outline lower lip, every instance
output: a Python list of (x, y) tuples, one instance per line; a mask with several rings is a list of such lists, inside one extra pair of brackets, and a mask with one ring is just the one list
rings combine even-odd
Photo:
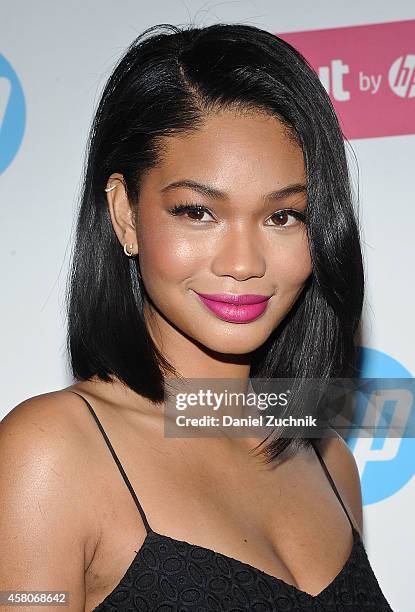
[(233, 304), (215, 301), (202, 297), (196, 293), (199, 298), (206, 306), (213, 313), (219, 318), (228, 322), (243, 323), (251, 322), (264, 313), (268, 305), (269, 299), (263, 302), (255, 304), (238, 306)]

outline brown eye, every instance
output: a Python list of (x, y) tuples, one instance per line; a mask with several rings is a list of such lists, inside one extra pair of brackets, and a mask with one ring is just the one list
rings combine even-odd
[(273, 220), (273, 226), (284, 228), (289, 227), (296, 225), (299, 221), (304, 221), (305, 215), (299, 211), (290, 209), (282, 210), (276, 212), (269, 218)]
[[(209, 210), (205, 207), (200, 205), (184, 204), (176, 204), (173, 208), (169, 209), (170, 214), (174, 216), (185, 216), (193, 221), (202, 221), (205, 214), (210, 216), (212, 220), (213, 217)], [(209, 221), (209, 219), (206, 219), (202, 222)]]
[(193, 209), (188, 210), (187, 214), (190, 219), (198, 221), (202, 220), (205, 213), (205, 211), (200, 209), (198, 209), (194, 208), (196, 209), (191, 210)]
[(275, 219), (276, 219), (279, 224), (282, 225), (286, 225), (290, 216), (287, 212), (288, 211), (282, 211), (277, 213), (276, 213), (271, 217)]

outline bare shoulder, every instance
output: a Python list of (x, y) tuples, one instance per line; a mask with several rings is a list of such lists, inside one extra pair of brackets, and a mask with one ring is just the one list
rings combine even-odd
[(79, 409), (79, 399), (75, 394), (64, 389), (34, 396), (23, 401), (12, 409), (0, 422), (0, 448), (4, 458), (7, 458), (8, 462), (19, 461), (23, 453), (30, 457), (34, 456), (45, 462), (55, 459), (67, 462), (71, 461), (80, 462), (85, 455), (84, 443), (86, 434), (82, 419), (82, 413)]
[(2, 500), (2, 519), (0, 529), (4, 562), (0, 571), (0, 587), (33, 589), (44, 588), (50, 590), (69, 590), (77, 595), (75, 605), (83, 606), (85, 565), (92, 556), (97, 535), (94, 531), (93, 513), (88, 503), (88, 481), (82, 476), (86, 474), (87, 448), (79, 408), (79, 398), (64, 389), (28, 398), (12, 409), (0, 423), (0, 488)]
[[(88, 448), (86, 444), (88, 433), (83, 420), (84, 411), (80, 410), (80, 398), (64, 389), (32, 397), (23, 401), (11, 410), (0, 422), (0, 465), (3, 478), (7, 476), (8, 469), (10, 478), (18, 476), (23, 480), (14, 479), (15, 484), (28, 481), (36, 475), (42, 478), (42, 484), (60, 492), (67, 491), (66, 496), (76, 490), (77, 495), (73, 500), (74, 506), (82, 493), (83, 486), (87, 487), (89, 483), (82, 481), (82, 474), (86, 474), (85, 462), (88, 458)], [(73, 478), (74, 473), (77, 477)]]
[(354, 523), (361, 535), (363, 531), (363, 519), (362, 496), (360, 477), (356, 461), (353, 453), (345, 441), (338, 433), (333, 430), (333, 436), (319, 439), (317, 445), (323, 459), (333, 479), (340, 494), (350, 513)]
[(74, 425), (76, 427), (75, 419), (71, 418), (70, 412), (74, 413), (76, 404), (76, 399), (73, 393), (69, 393), (65, 388), (61, 390), (55, 391), (34, 396), (24, 400), (13, 408), (0, 422), (0, 433), (4, 433), (6, 429), (15, 428), (16, 433), (31, 427), (36, 428), (41, 420), (45, 426), (58, 428), (63, 425), (69, 433)]

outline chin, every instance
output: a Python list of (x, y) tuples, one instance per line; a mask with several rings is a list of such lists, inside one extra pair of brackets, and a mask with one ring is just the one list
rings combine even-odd
[(217, 338), (212, 335), (207, 338), (196, 338), (200, 344), (213, 351), (224, 354), (234, 354), (241, 355), (249, 353), (257, 349), (267, 340), (268, 336), (260, 337), (256, 334), (249, 333), (246, 338), (243, 338), (241, 332), (234, 334), (230, 331), (228, 336), (226, 333), (219, 334)]

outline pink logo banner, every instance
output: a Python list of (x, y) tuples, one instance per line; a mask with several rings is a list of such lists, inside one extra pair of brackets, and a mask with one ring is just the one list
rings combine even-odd
[(345, 136), (350, 139), (379, 137), (409, 134), (415, 134), (415, 20), (289, 33), (277, 34), (301, 52), (318, 74), (333, 103)]

